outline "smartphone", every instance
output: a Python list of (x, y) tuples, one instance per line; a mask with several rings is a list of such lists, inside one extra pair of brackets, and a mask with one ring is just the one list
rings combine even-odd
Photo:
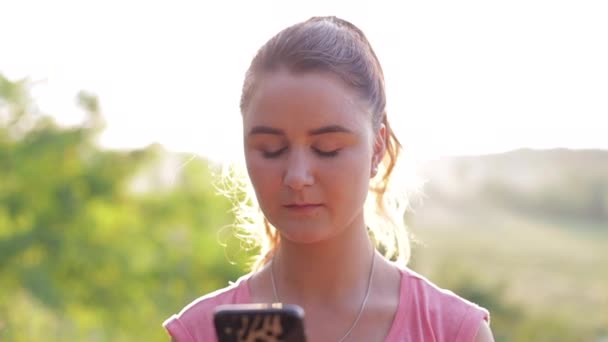
[(299, 306), (291, 304), (276, 304), (236, 304), (222, 305), (215, 308), (214, 315), (214, 323), (217, 337), (219, 342), (306, 342), (304, 327), (304, 310)]

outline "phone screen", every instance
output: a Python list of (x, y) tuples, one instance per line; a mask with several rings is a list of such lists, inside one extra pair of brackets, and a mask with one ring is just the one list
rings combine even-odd
[(272, 304), (237, 304), (218, 306), (214, 313), (214, 321), (217, 337), (220, 342), (276, 342), (280, 341), (291, 342), (305, 342), (304, 327), (304, 312), (302, 308), (296, 305)]

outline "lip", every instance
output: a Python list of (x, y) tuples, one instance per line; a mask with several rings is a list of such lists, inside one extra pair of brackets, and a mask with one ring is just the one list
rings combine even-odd
[(284, 207), (289, 208), (299, 208), (316, 207), (321, 206), (321, 204), (313, 203), (294, 203), (290, 204), (284, 205)]
[(292, 212), (304, 213), (313, 211), (323, 206), (321, 204), (305, 203), (301, 203), (295, 204), (296, 203), (292, 204), (284, 205), (284, 209), (285, 208)]

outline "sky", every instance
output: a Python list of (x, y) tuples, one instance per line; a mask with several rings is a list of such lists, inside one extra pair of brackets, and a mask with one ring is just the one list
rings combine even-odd
[(97, 94), (108, 125), (100, 143), (110, 148), (135, 148), (158, 142), (175, 151), (199, 153), (215, 160), (230, 161), (241, 156), (241, 126), (238, 105), (244, 73), (258, 48), (282, 28), (316, 15), (336, 15), (352, 22), (363, 30), (377, 53), (385, 73), (389, 117), (407, 152), (416, 159), (428, 160), (450, 155), (498, 153), (519, 148), (608, 148), (608, 1), (546, 1), (526, 0), (496, 1), (300, 1), (70, 1), (0, 0), (0, 72), (12, 79), (28, 77), (35, 82), (32, 92), (40, 107), (63, 124), (75, 124), (84, 118), (73, 100), (80, 89)]

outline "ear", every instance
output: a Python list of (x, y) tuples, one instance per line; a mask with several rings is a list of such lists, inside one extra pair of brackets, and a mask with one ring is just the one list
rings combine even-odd
[(373, 153), (371, 163), (371, 168), (370, 175), (372, 178), (375, 177), (378, 171), (378, 166), (382, 161), (386, 152), (386, 148), (388, 139), (386, 126), (383, 122), (375, 133), (373, 145)]

